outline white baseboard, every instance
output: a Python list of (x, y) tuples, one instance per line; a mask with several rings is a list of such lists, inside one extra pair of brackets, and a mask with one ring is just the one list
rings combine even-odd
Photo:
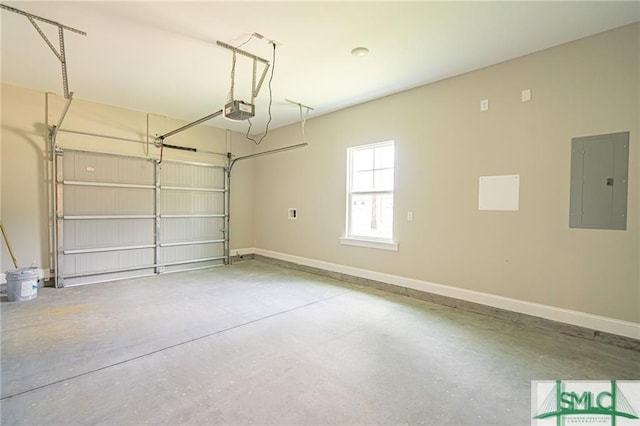
[(231, 252), (243, 254), (255, 254), (311, 267), (381, 282), (484, 305), (559, 322), (640, 340), (640, 324), (597, 315), (495, 295), (471, 290), (383, 273), (332, 263), (257, 248), (236, 249)]
[(259, 249), (253, 248), (243, 248), (241, 249), (231, 249), (230, 251), (230, 255), (233, 256), (240, 256), (252, 254), (256, 254), (256, 251)]
[[(573, 325), (640, 340), (640, 324), (592, 314), (490, 294), (389, 274), (306, 258), (258, 248), (231, 249), (231, 256), (238, 256), (254, 254), (294, 263), (301, 265), (349, 275), (381, 282), (475, 303)], [(49, 270), (39, 269), (39, 279), (50, 279)], [(6, 278), (4, 273), (0, 273), (0, 284), (6, 284)]]

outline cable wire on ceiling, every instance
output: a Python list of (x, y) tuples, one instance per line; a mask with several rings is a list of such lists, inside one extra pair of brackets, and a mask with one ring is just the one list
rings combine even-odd
[(249, 125), (245, 137), (253, 142), (257, 145), (259, 145), (267, 135), (269, 131), (269, 126), (272, 120), (272, 103), (273, 99), (272, 94), (272, 83), (276, 62), (276, 42), (271, 42), (273, 48), (271, 69), (271, 73), (268, 84), (269, 92), (269, 100), (268, 111), (269, 119), (266, 124), (265, 133), (261, 136), (259, 140), (254, 139), (250, 137), (250, 133), (252, 126), (251, 119), (248, 119)]
[(250, 42), (254, 37), (256, 33), (250, 35), (248, 39), (233, 49), (232, 55), (231, 80), (230, 90), (228, 96), (228, 103), (233, 101), (234, 99), (235, 74), (236, 62), (237, 57), (235, 49), (238, 49)]
[(236, 51), (234, 50), (233, 49), (232, 58), (231, 75), (230, 73), (231, 81), (230, 90), (228, 95), (228, 99), (227, 101), (228, 103), (233, 101), (234, 94), (235, 76), (236, 55)]

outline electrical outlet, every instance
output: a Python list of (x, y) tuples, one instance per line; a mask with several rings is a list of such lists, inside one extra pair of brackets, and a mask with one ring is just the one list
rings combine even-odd
[(489, 100), (487, 99), (482, 99), (480, 102), (480, 111), (485, 111), (489, 110)]
[(413, 219), (413, 212), (409, 211), (408, 213), (407, 211), (407, 219), (408, 221), (412, 221)]

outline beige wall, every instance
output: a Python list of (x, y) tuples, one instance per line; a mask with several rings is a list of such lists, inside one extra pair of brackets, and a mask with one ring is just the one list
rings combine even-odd
[[(49, 247), (50, 217), (49, 210), (49, 188), (50, 164), (47, 160), (46, 126), (57, 124), (65, 103), (62, 97), (8, 85), (2, 85), (1, 173), (0, 180), (1, 216), (21, 267), (33, 263), (43, 269), (50, 269)], [(61, 128), (114, 136), (145, 142), (147, 133), (147, 117), (146, 113), (74, 99)], [(232, 210), (238, 215), (232, 219), (232, 248), (253, 246), (251, 218), (248, 214), (252, 209), (252, 168), (239, 164), (233, 173)], [(60, 132), (57, 139), (60, 147), (158, 158), (159, 151), (154, 147), (141, 144)], [(197, 126), (168, 139), (168, 143), (217, 152), (226, 153), (225, 131), (207, 126)], [(219, 164), (226, 164), (226, 157), (165, 149), (163, 158)], [(185, 122), (161, 116), (149, 114), (149, 133), (152, 137), (182, 126)], [(236, 156), (254, 152), (254, 144), (235, 133), (231, 133), (231, 149)], [(1, 271), (12, 269), (11, 260), (3, 242)]]
[[(640, 25), (636, 24), (419, 88), (309, 120), (305, 129), (310, 147), (256, 160), (254, 230), (256, 248), (411, 278), (633, 322), (640, 322), (639, 239), (640, 235), (638, 170), (640, 164), (639, 127), (639, 53)], [(627, 231), (569, 229), (570, 138), (574, 137), (623, 131), (631, 132)], [(346, 147), (392, 139), (396, 142), (396, 184), (394, 230), (399, 252), (339, 245), (345, 226), (345, 177)], [(520, 210), (516, 212), (478, 211), (478, 178), (482, 175), (520, 174)], [(273, 132), (270, 147), (300, 142), (299, 126), (290, 126)], [(520, 91), (530, 87), (534, 98), (529, 103), (520, 103)], [(287, 208), (298, 207), (299, 220), (287, 220)], [(490, 99), (490, 111), (479, 112), (479, 99)], [(414, 221), (406, 221), (407, 211), (414, 212)]]
[[(411, 278), (640, 323), (639, 181), (640, 149), (638, 142), (640, 25), (626, 27), (307, 121), (306, 133), (309, 147), (237, 163), (232, 178), (232, 248), (256, 247), (313, 259)], [(3, 85), (0, 178), (0, 212), (20, 261), (48, 268), (48, 165), (45, 146), (47, 96), (40, 92)], [(621, 131), (631, 131), (628, 221), (627, 232), (568, 229), (570, 145), (572, 137)], [(401, 249), (395, 252), (339, 245), (338, 239), (344, 232), (346, 147), (391, 139), (395, 140), (397, 149), (395, 235)], [(147, 114), (75, 99), (63, 127), (142, 140), (146, 138)], [(519, 212), (482, 212), (477, 209), (479, 175), (521, 174)], [(143, 145), (65, 134), (59, 136), (61, 146), (144, 156)], [(225, 151), (224, 131), (201, 126), (173, 138), (171, 142), (217, 151)], [(259, 149), (264, 150), (301, 142), (299, 124), (272, 132)], [(163, 133), (184, 123), (150, 114), (150, 134)], [(238, 155), (254, 152), (253, 144), (232, 133), (232, 151)], [(50, 94), (48, 124), (57, 122), (64, 100)], [(166, 157), (203, 161), (221, 161), (210, 157), (167, 150)], [(521, 104), (519, 92), (527, 87), (533, 90), (533, 101)], [(3, 272), (12, 266), (4, 245), (0, 265)], [(289, 206), (299, 208), (299, 219), (293, 222), (286, 217)], [(481, 114), (478, 105), (481, 98), (490, 99), (490, 110)], [(406, 221), (407, 211), (414, 212), (414, 221)]]
[[(2, 165), (0, 178), (1, 196), (1, 217), (20, 266), (29, 266), (33, 261), (36, 266), (48, 265), (48, 232), (46, 171), (47, 163), (44, 149), (45, 145), (43, 136), (45, 119), (44, 94), (20, 89), (10, 86), (2, 85), (2, 125), (0, 137), (2, 141), (0, 156)], [(3, 240), (2, 240), (2, 272), (14, 268)]]

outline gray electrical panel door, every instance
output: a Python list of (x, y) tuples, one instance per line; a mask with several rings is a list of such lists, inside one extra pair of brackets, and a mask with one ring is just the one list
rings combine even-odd
[(629, 148), (629, 132), (575, 138), (572, 139), (571, 183), (570, 196), (570, 228), (584, 228), (622, 230), (626, 230), (627, 214), (628, 156)]

